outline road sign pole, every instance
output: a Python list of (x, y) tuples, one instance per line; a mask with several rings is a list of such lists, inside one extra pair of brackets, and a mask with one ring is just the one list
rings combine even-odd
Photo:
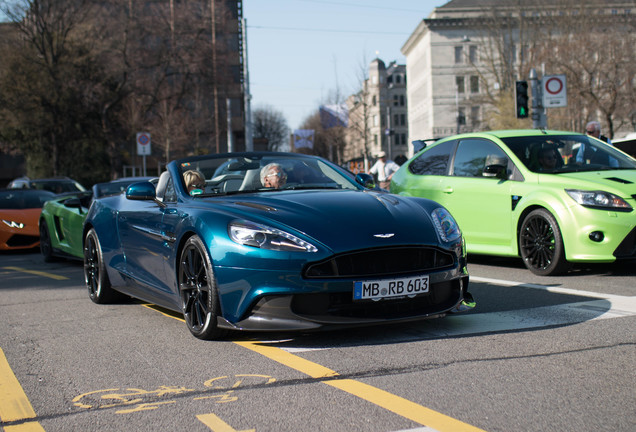
[(533, 122), (533, 129), (545, 129), (547, 126), (547, 122), (542, 101), (542, 89), (536, 71), (533, 67), (530, 71), (528, 80), (531, 82), (532, 105), (532, 112), (531, 114)]

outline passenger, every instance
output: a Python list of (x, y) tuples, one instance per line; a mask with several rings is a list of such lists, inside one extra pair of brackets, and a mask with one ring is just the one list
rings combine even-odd
[(260, 175), (260, 179), (263, 186), (269, 188), (279, 189), (283, 187), (286, 183), (287, 175), (283, 169), (279, 164), (275, 163), (271, 163), (262, 168)]
[(187, 190), (190, 195), (194, 195), (203, 194), (205, 187), (205, 177), (200, 171), (196, 170), (187, 170), (183, 175)]
[(555, 150), (551, 148), (540, 148), (538, 155), (538, 161), (540, 165), (541, 170), (550, 170), (548, 171), (554, 170), (557, 166), (557, 158)]

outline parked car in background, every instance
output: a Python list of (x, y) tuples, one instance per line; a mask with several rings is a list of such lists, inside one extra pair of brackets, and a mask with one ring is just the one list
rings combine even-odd
[(52, 192), (42, 190), (22, 189), (2, 189), (0, 192), (0, 250), (10, 250), (29, 249), (37, 247), (39, 242), (38, 220), (43, 206), (46, 201), (56, 197)]
[(37, 189), (42, 190), (47, 190), (57, 194), (72, 192), (79, 192), (84, 191), (87, 189), (76, 181), (67, 177), (61, 177), (37, 179), (31, 179), (27, 177), (22, 177), (12, 180), (7, 187), (12, 189), (21, 188)]
[(612, 262), (618, 259), (636, 258), (636, 159), (595, 138), (577, 133), (540, 130), (510, 130), (465, 134), (442, 139), (423, 149), (403, 165), (393, 177), (391, 192), (404, 196), (425, 197), (436, 201), (448, 209), (457, 221), (464, 235), (469, 253), (521, 257), (527, 268), (537, 275), (553, 275), (566, 272), (572, 262)]
[(39, 221), (40, 250), (46, 262), (50, 262), (56, 257), (62, 257), (83, 260), (82, 237), (82, 227), (88, 211), (93, 200), (99, 198), (123, 193), (130, 184), (140, 181), (150, 181), (153, 177), (130, 177), (103, 183), (97, 183), (88, 191), (73, 193), (67, 193), (57, 197), (45, 203)]
[[(122, 293), (184, 314), (187, 326), (194, 336), (203, 339), (221, 338), (227, 330), (268, 331), (293, 330), (306, 331), (347, 326), (379, 324), (436, 317), (475, 306), (468, 290), (468, 277), (463, 239), (452, 216), (438, 203), (425, 199), (400, 197), (363, 188), (371, 176), (361, 174), (354, 180), (341, 168), (319, 157), (286, 153), (256, 153), (202, 155), (170, 162), (155, 187), (147, 181), (130, 185), (125, 194), (94, 200), (84, 224), (84, 273), (90, 299), (96, 303), (114, 302)], [(183, 176), (197, 178), (196, 188), (189, 193)], [(204, 179), (191, 175), (191, 169), (200, 173)], [(275, 176), (276, 186), (266, 187)]]

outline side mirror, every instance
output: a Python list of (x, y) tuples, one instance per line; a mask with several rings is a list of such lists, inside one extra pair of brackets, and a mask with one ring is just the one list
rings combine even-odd
[(365, 173), (360, 173), (356, 175), (355, 180), (358, 184), (362, 185), (364, 188), (368, 189), (372, 189), (376, 186), (374, 178), (370, 175)]
[(130, 200), (145, 200), (156, 201), (156, 193), (155, 188), (153, 184), (149, 182), (140, 182), (138, 183), (134, 183), (128, 186), (126, 190), (126, 198)]
[(76, 208), (78, 209), (80, 214), (82, 214), (82, 207), (80, 199), (76, 197), (72, 198), (70, 198), (64, 201), (63, 205), (68, 208)]
[(507, 179), (507, 167), (503, 165), (494, 164), (492, 165), (486, 165), (481, 174), (485, 177), (495, 177), (501, 179)]

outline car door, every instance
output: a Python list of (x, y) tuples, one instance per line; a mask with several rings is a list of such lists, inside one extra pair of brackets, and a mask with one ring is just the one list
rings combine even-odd
[(164, 214), (167, 208), (152, 200), (132, 200), (123, 198), (117, 218), (117, 223), (120, 239), (126, 262), (126, 271), (129, 277), (133, 278), (136, 284), (128, 287), (143, 299), (165, 305), (165, 299), (168, 291), (165, 280), (164, 258), (165, 254), (163, 220)]
[[(467, 242), (468, 250), (493, 253), (508, 251), (511, 243), (512, 211), (511, 186), (513, 182), (508, 179), (513, 166), (506, 154), (497, 144), (486, 139), (468, 138), (459, 141), (452, 163), (450, 174), (440, 182), (439, 201), (448, 209), (458, 222)], [(503, 171), (499, 177), (493, 169), (499, 165)]]

